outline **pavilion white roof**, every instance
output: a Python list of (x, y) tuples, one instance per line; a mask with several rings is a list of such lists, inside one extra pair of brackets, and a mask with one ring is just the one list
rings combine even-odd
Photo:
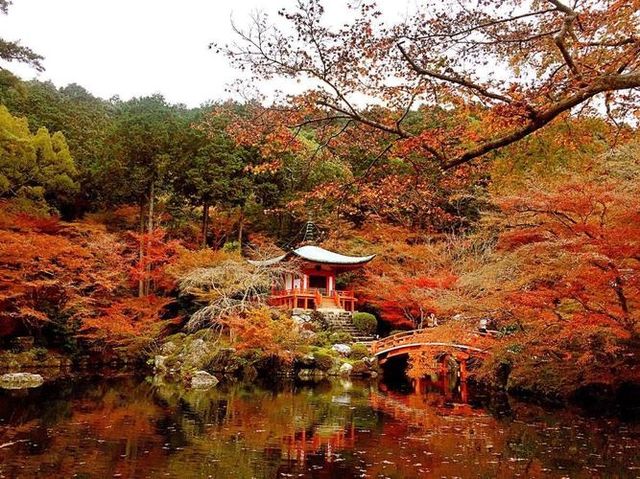
[(372, 260), (377, 255), (361, 256), (348, 256), (333, 252), (317, 246), (307, 245), (298, 248), (278, 257), (262, 261), (248, 261), (252, 264), (259, 266), (269, 266), (277, 263), (292, 255), (296, 256), (304, 260), (317, 263), (337, 265), (355, 265), (364, 264)]

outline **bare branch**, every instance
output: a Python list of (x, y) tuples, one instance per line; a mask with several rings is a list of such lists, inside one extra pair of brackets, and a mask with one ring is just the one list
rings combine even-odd
[(416, 73), (459, 85), (466, 87), (488, 98), (508, 103), (512, 102), (511, 98), (505, 96), (488, 90), (482, 86), (456, 75), (448, 75), (436, 72), (419, 66), (415, 60), (410, 56), (402, 45), (403, 44), (398, 44), (397, 46), (403, 56)]

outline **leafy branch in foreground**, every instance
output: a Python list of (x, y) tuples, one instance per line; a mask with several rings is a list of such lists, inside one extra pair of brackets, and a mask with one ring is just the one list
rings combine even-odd
[[(0, 38), (0, 59), (10, 62), (15, 61), (28, 64), (29, 65), (39, 72), (44, 71), (44, 67), (41, 62), (45, 58), (27, 47), (20, 45), (19, 41), (10, 41)], [(12, 2), (8, 0), (0, 0), (0, 13), (6, 15)], [(0, 70), (4, 70), (1, 66)]]
[[(490, 2), (465, 0), (453, 5), (436, 1), (419, 1), (415, 13), (396, 25), (386, 25), (374, 1), (357, 2), (342, 27), (325, 26), (322, 0), (300, 0), (294, 10), (280, 10), (280, 21), (272, 22), (263, 14), (255, 15), (247, 29), (235, 28), (239, 40), (220, 49), (240, 69), (248, 72), (252, 83), (273, 78), (288, 78), (306, 82), (310, 87), (302, 96), (285, 98), (273, 108), (294, 131), (302, 125), (322, 128), (328, 147), (352, 131), (372, 131), (395, 145), (392, 154), (422, 153), (426, 163), (436, 163), (442, 170), (450, 169), (517, 142), (578, 107), (596, 114), (604, 110), (612, 117), (626, 120), (637, 106), (640, 75), (639, 1), (591, 0), (572, 6), (560, 0)], [(410, 111), (424, 107), (433, 107), (433, 117), (418, 128), (411, 123)]]

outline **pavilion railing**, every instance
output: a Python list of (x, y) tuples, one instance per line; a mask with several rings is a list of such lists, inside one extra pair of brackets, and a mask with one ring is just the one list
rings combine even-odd
[[(272, 297), (293, 296), (293, 295), (300, 296), (306, 296), (315, 297), (317, 293), (321, 296), (325, 296), (322, 292), (327, 290), (316, 288), (293, 288), (291, 289), (273, 289), (271, 293)], [(351, 299), (355, 298), (353, 290), (333, 290), (331, 295), (327, 297), (333, 298), (337, 297), (342, 298)]]
[(338, 308), (342, 308), (343, 306), (341, 301), (341, 297), (337, 290), (334, 290), (333, 293), (333, 300), (335, 304)]

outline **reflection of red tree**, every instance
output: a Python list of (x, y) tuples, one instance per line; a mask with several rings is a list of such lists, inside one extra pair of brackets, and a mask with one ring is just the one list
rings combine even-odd
[[(47, 431), (52, 426), (34, 420), (21, 424), (13, 425), (5, 431), (0, 427), (0, 443), (27, 438), (43, 447), (37, 459), (26, 465), (20, 465), (20, 470), (13, 475), (10, 467), (4, 467), (1, 472), (11, 477), (45, 477), (38, 474), (45, 470), (55, 477), (73, 477), (80, 472), (92, 477), (143, 477), (151, 470), (161, 470), (166, 467), (167, 456), (163, 448), (167, 438), (156, 427), (156, 421), (169, 412), (147, 398), (148, 390), (144, 385), (141, 389), (131, 389), (126, 397), (110, 387), (95, 389), (92, 393), (70, 402), (69, 409), (72, 413), (60, 420), (53, 435)], [(25, 442), (16, 446), (0, 450), (0, 465), (12, 464), (11, 457), (20, 451), (27, 451), (30, 445)], [(40, 436), (38, 428), (43, 428)]]

